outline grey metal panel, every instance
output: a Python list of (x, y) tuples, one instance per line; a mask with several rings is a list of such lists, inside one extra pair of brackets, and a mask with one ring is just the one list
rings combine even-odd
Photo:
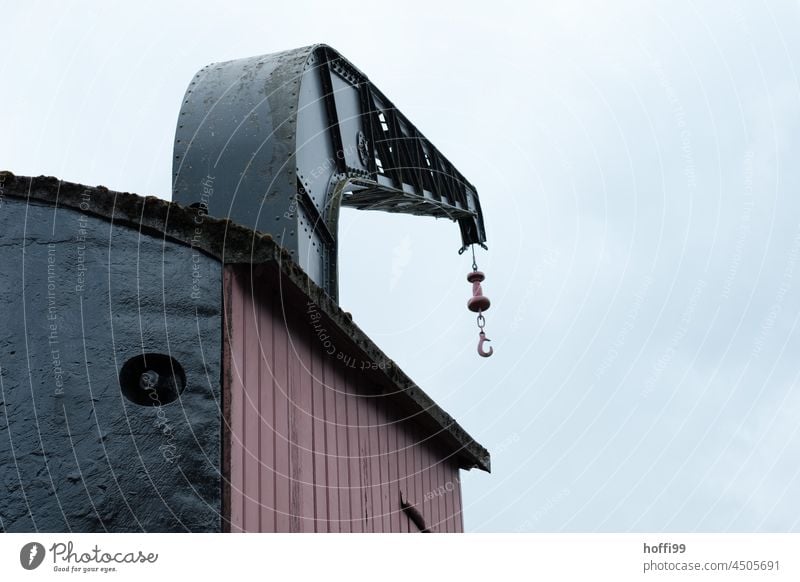
[[(320, 213), (324, 214), (331, 174), (336, 168), (335, 149), (328, 135), (330, 125), (325, 108), (325, 101), (320, 97), (324, 94), (320, 74), (305, 75), (301, 84), (298, 105), (300, 113), (297, 125), (297, 156), (298, 178), (311, 197)], [(315, 61), (312, 55), (309, 59), (309, 65), (314, 66)]]
[(368, 130), (364, 125), (357, 86), (341, 77), (338, 73), (332, 71), (332, 88), (333, 88), (339, 127), (345, 147), (343, 151), (345, 162), (347, 167), (365, 172), (369, 172), (369, 165), (365, 163), (367, 159), (362, 160), (357, 146), (359, 131), (365, 134)]
[[(286, 248), (296, 249), (297, 226), (291, 203), (296, 193), (294, 156), (296, 101), (285, 97), (297, 93), (306, 57), (305, 52), (289, 51), (272, 55), (210, 65), (198, 72), (186, 92), (177, 127), (173, 166), (173, 200), (185, 205), (206, 204), (210, 215), (231, 220), (271, 234)], [(213, 195), (203, 199), (203, 185), (211, 178)]]

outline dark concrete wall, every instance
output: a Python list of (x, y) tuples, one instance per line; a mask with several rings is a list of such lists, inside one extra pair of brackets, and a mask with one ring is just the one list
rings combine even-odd
[[(72, 210), (55, 208), (6, 197), (0, 209), (0, 531), (220, 531), (220, 453), (221, 265), (217, 261), (181, 245)], [(179, 399), (169, 404), (137, 405), (122, 396), (117, 373), (126, 360), (144, 352), (170, 354), (184, 368), (187, 386)], [(90, 209), (96, 192), (86, 195), (85, 208)]]

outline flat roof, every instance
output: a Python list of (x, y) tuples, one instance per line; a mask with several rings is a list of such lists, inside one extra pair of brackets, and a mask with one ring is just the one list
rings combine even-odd
[[(0, 195), (76, 210), (123, 226), (137, 229), (199, 250), (226, 264), (275, 264), (280, 271), (282, 284), (290, 285), (316, 304), (337, 333), (349, 339), (372, 362), (393, 362), (352, 320), (351, 315), (347, 313), (307, 276), (286, 251), (270, 235), (256, 231), (228, 220), (203, 215), (201, 237), (196, 234), (198, 210), (152, 196), (112, 191), (102, 186), (92, 187), (43, 176), (34, 178), (19, 176), (7, 171), (0, 171)], [(392, 388), (391, 393), (412, 415), (415, 420), (432, 431), (435, 438), (444, 443), (463, 469), (479, 468), (490, 473), (490, 453), (476, 441), (445, 411), (404, 373), (395, 364), (376, 371)], [(87, 192), (91, 194), (92, 206), (87, 209), (84, 196)]]

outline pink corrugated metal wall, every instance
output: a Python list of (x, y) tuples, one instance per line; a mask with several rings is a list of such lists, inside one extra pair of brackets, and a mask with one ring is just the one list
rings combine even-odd
[(417, 507), (432, 532), (463, 532), (459, 470), (455, 460), (447, 455), (410, 420), (401, 420), (385, 397), (376, 396), (364, 374), (327, 354), (305, 312), (287, 308), (276, 290), (259, 279), (254, 293), (249, 267), (227, 267), (225, 273), (226, 335), (228, 366), (226, 418), (229, 424), (225, 457), (230, 469), (227, 491), (231, 532), (414, 532), (419, 530), (400, 507), (400, 492)]

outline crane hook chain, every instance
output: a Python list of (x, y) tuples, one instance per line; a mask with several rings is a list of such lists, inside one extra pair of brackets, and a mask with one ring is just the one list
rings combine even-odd
[(485, 325), (485, 319), (483, 312), (489, 309), (491, 303), (488, 297), (483, 295), (481, 283), (485, 278), (484, 273), (478, 270), (473, 245), (472, 250), (473, 261), (472, 262), (472, 271), (467, 276), (467, 281), (472, 283), (472, 290), (473, 296), (468, 300), (467, 305), (468, 309), (477, 313), (477, 323), (479, 330), (479, 340), (477, 348), (478, 354), (483, 357), (490, 357), (493, 353), (493, 347), (489, 347), (488, 352), (483, 345), (491, 340), (486, 337), (484, 329)]

